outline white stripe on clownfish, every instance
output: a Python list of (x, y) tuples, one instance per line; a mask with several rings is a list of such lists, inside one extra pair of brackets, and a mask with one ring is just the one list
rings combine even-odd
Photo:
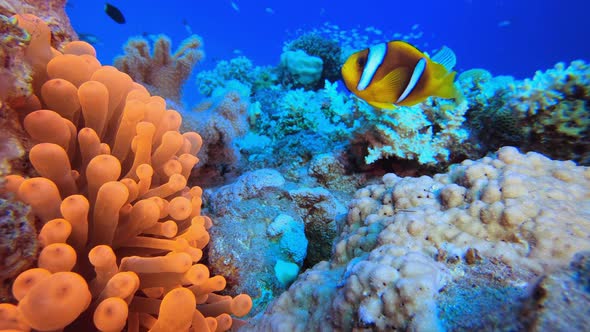
[(358, 90), (361, 91), (365, 90), (371, 82), (376, 72), (379, 68), (383, 62), (386, 56), (387, 50), (387, 46), (386, 42), (381, 44), (375, 45), (369, 48), (367, 60), (357, 87)]
[(409, 94), (413, 91), (425, 70), (426, 66), (426, 60), (425, 58), (421, 58), (417, 63), (414, 68), (412, 75), (408, 84), (403, 92), (397, 100), (396, 103), (400, 103), (401, 102), (408, 97)]

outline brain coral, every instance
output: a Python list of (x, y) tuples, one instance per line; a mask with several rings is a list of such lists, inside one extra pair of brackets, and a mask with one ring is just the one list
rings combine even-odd
[[(147, 329), (151, 331), (204, 331), (227, 330), (237, 321), (229, 315), (244, 316), (251, 308), (251, 299), (248, 295), (222, 296), (213, 293), (225, 289), (225, 278), (209, 275), (209, 268), (199, 263), (209, 239), (210, 219), (200, 215), (202, 189), (198, 187), (186, 187), (188, 175), (198, 160), (195, 156), (202, 144), (200, 136), (195, 132), (179, 133), (182, 119), (177, 111), (167, 109), (162, 97), (151, 96), (144, 87), (113, 67), (100, 65), (91, 45), (81, 42), (71, 42), (60, 52), (49, 47), (49, 34), (33, 35), (26, 53), (28, 61), (36, 61), (33, 85), (39, 107), (24, 116), (23, 127), (36, 143), (30, 151), (29, 158), (39, 176), (26, 179), (18, 175), (7, 176), (4, 190), (15, 193), (17, 198), (31, 206), (32, 212), (42, 225), (37, 237), (41, 248), (36, 267), (23, 272), (13, 281), (12, 294), (18, 304), (0, 303), (0, 329), (9, 329), (49, 331), (58, 330), (86, 331), (96, 329), (103, 331), (137, 331)], [(42, 21), (32, 15), (17, 15), (18, 24), (31, 31), (47, 31)]]
[[(396, 330), (429, 331), (443, 330), (443, 324), (448, 324), (439, 315), (444, 304), (439, 301), (449, 289), (462, 282), (467, 283), (466, 290), (501, 283), (498, 289), (519, 289), (522, 294), (542, 274), (566, 266), (576, 253), (590, 248), (590, 168), (576, 166), (573, 162), (553, 161), (537, 153), (520, 154), (516, 148), (506, 147), (499, 150), (496, 156), (475, 161), (469, 160), (451, 167), (450, 172), (432, 177), (402, 178), (392, 174), (385, 175), (381, 182), (359, 190), (349, 205), (348, 219), (335, 245), (332, 259), (307, 271), (266, 311), (266, 315), (249, 325), (251, 330), (279, 331), (336, 330), (340, 331), (361, 330), (387, 331)], [(468, 276), (492, 266), (490, 276), (483, 285), (471, 282)], [(491, 310), (487, 307), (473, 321), (483, 320), (501, 309)], [(462, 313), (473, 311), (476, 296), (462, 304), (468, 308)], [(502, 306), (508, 306), (508, 299), (503, 297)]]

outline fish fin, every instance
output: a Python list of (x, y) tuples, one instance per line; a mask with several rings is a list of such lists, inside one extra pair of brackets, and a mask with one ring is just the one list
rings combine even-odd
[(461, 95), (454, 85), (454, 80), (457, 73), (453, 71), (444, 77), (438, 89), (434, 93), (434, 95), (443, 98), (447, 99), (456, 98)]
[(432, 56), (431, 60), (442, 65), (446, 70), (450, 72), (455, 67), (456, 63), (456, 56), (454, 52), (448, 47), (447, 46), (443, 46), (437, 53)]
[(401, 94), (404, 87), (407, 83), (411, 74), (410, 68), (406, 67), (398, 67), (390, 72), (377, 82), (373, 83), (373, 88), (378, 98), (374, 98), (383, 101), (388, 101), (385, 103), (390, 103), (392, 104), (398, 99)]
[(385, 109), (386, 109), (390, 110), (395, 108), (397, 106), (392, 103), (380, 102), (371, 102), (367, 101), (367, 103), (376, 108)]

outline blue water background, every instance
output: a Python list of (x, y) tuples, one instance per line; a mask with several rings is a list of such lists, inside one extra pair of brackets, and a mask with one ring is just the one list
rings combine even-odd
[(189, 33), (187, 26), (195, 33), (203, 37), (206, 57), (197, 70), (212, 68), (217, 61), (232, 58), (239, 54), (245, 55), (257, 65), (277, 65), (284, 42), (293, 38), (298, 30), (309, 30), (320, 27), (328, 21), (344, 30), (356, 28), (362, 33), (365, 27), (375, 27), (388, 36), (398, 33), (422, 32), (424, 37), (411, 41), (426, 52), (446, 44), (456, 52), (458, 60), (457, 69), (484, 68), (496, 75), (511, 75), (519, 78), (532, 77), (535, 71), (548, 69), (558, 62), (590, 58), (590, 43), (586, 40), (590, 30), (590, 1), (580, 0), (496, 0), (362, 1), (300, 0), (296, 1), (270, 0), (251, 1), (237, 0), (182, 1), (176, 0), (156, 1), (123, 0), (110, 2), (123, 12), (127, 22), (121, 25), (116, 23), (104, 13), (104, 1), (72, 0), (66, 8), (76, 32), (95, 34), (100, 42), (96, 47), (102, 64), (111, 64), (114, 57), (123, 53), (122, 47), (129, 37), (163, 33), (171, 37), (174, 50)]

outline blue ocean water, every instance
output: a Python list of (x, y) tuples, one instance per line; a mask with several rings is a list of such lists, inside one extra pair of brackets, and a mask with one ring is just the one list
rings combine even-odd
[(130, 36), (148, 36), (163, 33), (172, 39), (174, 48), (192, 32), (203, 37), (207, 57), (196, 70), (213, 67), (217, 61), (232, 58), (239, 54), (247, 56), (256, 65), (277, 65), (284, 42), (294, 38), (298, 31), (308, 31), (322, 26), (328, 22), (344, 31), (356, 29), (362, 34), (368, 26), (380, 30), (384, 39), (393, 39), (394, 34), (421, 36), (410, 41), (424, 51), (430, 51), (443, 45), (451, 47), (458, 56), (457, 71), (483, 67), (496, 75), (511, 75), (517, 78), (532, 77), (535, 71), (548, 69), (557, 62), (578, 59), (590, 59), (590, 44), (583, 39), (590, 30), (590, 22), (587, 18), (590, 2), (582, 0), (542, 1), (526, 0), (463, 0), (393, 1), (389, 0), (359, 1), (308, 0), (290, 1), (273, 0), (253, 1), (240, 0), (196, 1), (169, 0), (165, 1), (114, 0), (109, 3), (120, 9), (126, 19), (126, 24), (115, 23), (104, 11), (105, 1), (68, 1), (67, 11), (77, 32), (96, 36), (98, 56), (103, 64), (110, 64), (116, 55), (123, 53), (122, 46)]

